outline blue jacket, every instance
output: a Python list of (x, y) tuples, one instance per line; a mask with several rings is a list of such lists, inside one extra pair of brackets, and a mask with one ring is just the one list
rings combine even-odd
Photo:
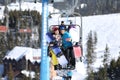
[(64, 49), (65, 47), (65, 49), (69, 47), (72, 47), (72, 42), (70, 41), (66, 41), (67, 38), (71, 38), (70, 34), (66, 31), (62, 36), (62, 44)]

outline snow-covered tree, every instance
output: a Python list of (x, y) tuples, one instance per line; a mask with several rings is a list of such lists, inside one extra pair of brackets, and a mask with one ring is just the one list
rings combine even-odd
[(98, 41), (97, 37), (97, 33), (95, 31), (94, 33), (94, 44), (97, 45), (97, 41)]
[(106, 66), (106, 65), (109, 61), (109, 57), (110, 53), (109, 55), (110, 51), (108, 45), (106, 43), (105, 51), (103, 57), (103, 65)]
[(103, 57), (103, 64), (104, 68), (103, 69), (104, 73), (102, 75), (103, 80), (108, 80), (108, 75), (107, 71), (109, 60), (109, 55), (110, 51), (108, 45), (106, 43), (106, 45)]
[(97, 43), (97, 36), (95, 33), (94, 37), (91, 30), (88, 35), (87, 42), (86, 46), (87, 44), (87, 51), (86, 49), (87, 53), (86, 56), (87, 60), (86, 58), (87, 62), (87, 71), (89, 80), (94, 80), (94, 77), (93, 70), (92, 66), (96, 59), (96, 55), (95, 50), (96, 48), (95, 47)]

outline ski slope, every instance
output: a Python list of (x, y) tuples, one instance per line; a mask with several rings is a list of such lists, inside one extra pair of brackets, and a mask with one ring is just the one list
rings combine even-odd
[[(120, 35), (119, 37), (120, 31), (120, 26), (119, 28), (120, 22), (119, 23), (120, 19), (120, 15), (119, 13), (117, 14), (102, 15), (94, 16), (84, 17), (83, 20), (83, 39), (84, 49), (85, 49), (85, 45), (87, 36), (90, 31), (90, 30), (98, 32), (97, 33), (98, 40), (96, 52), (97, 52), (97, 60), (94, 65), (95, 69), (96, 68), (103, 65), (101, 64), (103, 63), (100, 63), (102, 58), (100, 58), (102, 54), (103, 56), (104, 52), (105, 48), (107, 43), (110, 51), (110, 55), (109, 59), (117, 59), (118, 55), (119, 57), (120, 47)], [(85, 52), (85, 50), (83, 51)]]

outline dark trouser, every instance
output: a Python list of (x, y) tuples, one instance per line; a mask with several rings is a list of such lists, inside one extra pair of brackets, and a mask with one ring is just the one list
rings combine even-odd
[(71, 80), (71, 76), (66, 76), (68, 77), (64, 77), (64, 80)]
[(69, 64), (75, 67), (75, 59), (73, 51), (73, 47), (70, 47), (64, 50), (64, 54), (67, 60), (68, 60), (68, 64)]

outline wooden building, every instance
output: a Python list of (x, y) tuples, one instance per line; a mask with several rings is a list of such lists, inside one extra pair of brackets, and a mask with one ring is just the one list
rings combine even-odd
[(21, 47), (17, 46), (14, 48), (8, 53), (7, 54), (3, 59), (4, 67), (4, 75), (8, 74), (10, 71), (14, 71), (19, 70), (20, 71), (24, 70), (38, 72), (40, 71), (40, 67), (39, 69), (40, 65), (41, 51), (40, 49), (35, 49), (27, 47)]

